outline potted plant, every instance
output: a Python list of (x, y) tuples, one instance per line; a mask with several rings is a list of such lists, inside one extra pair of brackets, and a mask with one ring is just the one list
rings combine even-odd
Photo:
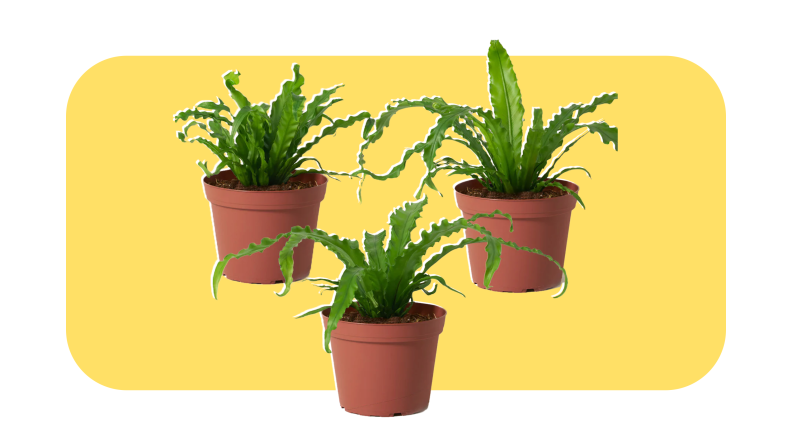
[[(360, 149), (358, 173), (380, 180), (397, 177), (413, 154), (421, 154), (427, 170), (416, 193), (417, 197), (425, 185), (437, 191), (432, 179), (441, 171), (449, 171), (449, 175), (465, 175), (473, 178), (454, 185), (457, 204), (466, 218), (474, 214), (491, 212), (496, 209), (509, 213), (514, 219), (515, 231), (511, 234), (503, 220), (492, 220), (485, 223), (494, 235), (522, 246), (531, 246), (542, 250), (563, 265), (571, 213), (577, 202), (584, 206), (576, 184), (559, 178), (565, 173), (574, 170), (581, 170), (591, 177), (584, 167), (574, 166), (554, 170), (559, 159), (587, 134), (598, 133), (603, 143), (610, 144), (617, 150), (617, 129), (602, 121), (580, 122), (582, 116), (595, 111), (598, 106), (611, 103), (619, 97), (616, 93), (600, 94), (587, 104), (575, 103), (560, 108), (545, 125), (542, 108), (534, 108), (529, 129), (523, 134), (524, 109), (521, 94), (510, 58), (498, 40), (492, 40), (488, 54), (489, 91), (492, 110), (446, 103), (441, 97), (424, 97), (418, 100), (393, 100), (373, 123), (367, 123), (364, 132), (365, 140)], [(384, 174), (376, 175), (364, 169), (364, 151), (381, 136), (396, 111), (417, 107), (439, 115), (425, 140), (406, 150), (401, 161)], [(507, 252), (503, 254), (504, 265), (492, 280), (492, 290), (511, 292), (539, 291), (559, 286), (562, 278), (560, 272), (526, 252)], [(480, 244), (467, 247), (472, 279), (480, 287), (485, 287), (485, 250)], [(479, 165), (447, 157), (437, 158), (437, 152), (443, 142), (448, 140), (464, 145), (479, 159)], [(474, 229), (466, 229), (467, 236), (473, 238), (480, 236)], [(566, 144), (563, 139), (576, 133)], [(445, 135), (450, 129), (457, 137)]]
[[(429, 296), (437, 291), (437, 283), (457, 292), (440, 276), (429, 274), (431, 267), (452, 251), (473, 244), (484, 244), (487, 255), (484, 285), (488, 284), (501, 262), (501, 250), (504, 245), (517, 250), (546, 257), (566, 276), (560, 264), (538, 250), (520, 246), (497, 237), (474, 221), (480, 218), (497, 218), (509, 223), (512, 217), (499, 211), (431, 224), (429, 231), (422, 230), (418, 242), (412, 242), (410, 236), (428, 199), (424, 197), (421, 201), (406, 203), (389, 215), (390, 233), (385, 247), (386, 230), (363, 234), (363, 252), (356, 240), (341, 238), (318, 229), (296, 227), (272, 239), (267, 238), (235, 254), (230, 254), (217, 262), (212, 275), (212, 292), (216, 299), (223, 271), (229, 261), (262, 252), (285, 239), (279, 258), (285, 282), (280, 297), (289, 292), (292, 281), (294, 249), (304, 240), (319, 242), (336, 255), (345, 266), (337, 280), (317, 278), (307, 280), (326, 282), (318, 286), (334, 292), (333, 304), (312, 309), (295, 317), (321, 313), (325, 328), (323, 338), (325, 350), (332, 353), (340, 404), (346, 411), (362, 415), (381, 416), (407, 415), (425, 410), (428, 406), (438, 338), (443, 329), (447, 311), (437, 306), (413, 301), (413, 293), (420, 290)], [(448, 244), (423, 262), (428, 251), (444, 237), (452, 235), (463, 229), (476, 231), (480, 236), (463, 238), (454, 244)]]
[[(327, 176), (349, 174), (325, 171), (316, 159), (304, 155), (323, 138), (370, 117), (366, 111), (343, 119), (332, 119), (326, 114), (329, 107), (342, 99), (330, 97), (342, 84), (323, 90), (309, 101), (300, 93), (305, 79), (300, 73), (298, 64), (293, 64), (293, 79), (282, 82), (280, 92), (270, 105), (263, 102), (252, 104), (237, 88), (241, 73), (229, 71), (223, 77), (226, 88), (238, 108), (234, 115), (222, 100), (198, 102), (194, 108), (182, 110), (174, 115), (174, 121), (187, 121), (177, 136), (182, 142), (197, 142), (209, 148), (220, 160), (213, 170), (209, 170), (206, 161), (197, 163), (205, 174), (202, 178), (203, 187), (211, 208), (218, 259), (244, 248), (251, 241), (288, 231), (293, 226), (316, 226), (320, 204), (326, 194)], [(233, 261), (224, 272), (229, 279), (247, 283), (280, 283), (284, 280), (277, 263), (277, 252), (273, 251)], [(294, 276), (300, 279), (309, 276), (314, 242), (308, 241), (294, 253)], [(311, 128), (320, 125), (324, 118), (331, 122), (308, 142), (302, 143)], [(215, 141), (199, 136), (187, 139), (188, 130), (194, 126), (205, 131)], [(307, 169), (301, 168), (307, 162), (315, 162), (318, 168)]]

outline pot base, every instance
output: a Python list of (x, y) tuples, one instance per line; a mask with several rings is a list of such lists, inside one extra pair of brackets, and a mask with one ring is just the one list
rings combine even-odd
[(428, 406), (420, 410), (405, 412), (388, 412), (387, 410), (383, 412), (375, 414), (368, 411), (365, 413), (361, 413), (362, 411), (349, 410), (343, 407), (342, 408), (347, 412), (352, 414), (364, 416), (379, 417), (389, 417), (406, 416), (413, 415), (424, 412), (428, 407)]
[[(283, 284), (285, 280), (280, 279), (264, 282), (250, 282), (236, 279), (232, 277), (228, 277), (226, 274), (223, 274), (223, 277), (234, 282), (250, 284), (264, 285)], [(302, 276), (304, 277), (293, 276), (293, 281), (296, 282), (304, 279), (308, 277), (308, 275)]]
[(542, 287), (538, 289), (525, 289), (521, 290), (513, 289), (503, 289), (500, 287), (491, 284), (490, 288), (486, 288), (481, 284), (474, 281), (474, 283), (477, 287), (491, 291), (509, 293), (526, 293), (539, 292), (554, 289), (563, 286), (563, 281), (562, 281), (555, 285), (547, 287)]

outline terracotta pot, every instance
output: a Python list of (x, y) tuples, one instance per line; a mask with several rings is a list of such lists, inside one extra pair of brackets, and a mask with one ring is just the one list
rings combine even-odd
[[(207, 178), (203, 178), (205, 197), (210, 201), (218, 259), (230, 253), (236, 253), (254, 243), (259, 243), (263, 237), (273, 238), (279, 234), (287, 232), (294, 226), (317, 228), (320, 203), (326, 194), (327, 178), (319, 174), (301, 174), (294, 179), (305, 182), (317, 182), (318, 186), (298, 190), (284, 191), (244, 191), (228, 189), (210, 185)], [(278, 262), (278, 254), (285, 243), (285, 238), (263, 252), (238, 259), (232, 259), (225, 268), (224, 275), (229, 279), (245, 283), (262, 284), (283, 283), (283, 278)], [(309, 277), (314, 242), (306, 239), (294, 251), (294, 281)], [(215, 176), (220, 179), (235, 179), (234, 173), (227, 169)]]
[[(367, 324), (341, 321), (331, 335), (332, 358), (340, 404), (347, 412), (363, 415), (385, 417), (418, 413), (428, 408), (438, 340), (444, 325), (446, 312), (443, 308), (429, 304), (415, 303), (410, 312), (416, 314), (434, 314), (436, 319), (416, 323), (398, 324)], [(329, 309), (322, 312), (323, 324), (327, 327)]]
[[(496, 210), (510, 214), (514, 223), (514, 231), (509, 233), (509, 223), (506, 218), (498, 216), (494, 218), (481, 218), (476, 222), (489, 230), (496, 236), (519, 245), (538, 249), (555, 259), (563, 266), (572, 210), (576, 207), (576, 199), (570, 195), (544, 199), (515, 200), (491, 199), (471, 196), (459, 192), (468, 188), (483, 188), (477, 180), (466, 180), (455, 185), (455, 195), (457, 204), (465, 218), (469, 218), (478, 213), (490, 213)], [(523, 251), (517, 251), (508, 247), (503, 247), (501, 263), (490, 284), (490, 290), (505, 292), (522, 292), (539, 291), (559, 287), (563, 282), (562, 274), (555, 264), (541, 256)], [(486, 257), (485, 244), (481, 243), (467, 246), (471, 278), (476, 285), (483, 289)], [(576, 184), (562, 180), (558, 181), (577, 193), (579, 188)], [(481, 237), (478, 231), (466, 230), (466, 237)]]

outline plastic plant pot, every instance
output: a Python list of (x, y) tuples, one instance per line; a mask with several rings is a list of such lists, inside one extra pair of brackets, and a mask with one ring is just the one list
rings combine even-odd
[[(294, 226), (317, 228), (320, 205), (325, 196), (328, 178), (319, 174), (300, 174), (293, 179), (305, 182), (316, 182), (317, 186), (297, 190), (277, 191), (248, 191), (228, 189), (209, 184), (205, 175), (202, 179), (206, 198), (210, 201), (218, 259), (230, 253), (236, 253), (254, 243), (259, 243), (263, 237), (273, 238), (281, 233), (287, 232)], [(285, 242), (285, 238), (266, 251), (230, 261), (225, 269), (225, 277), (235, 281), (254, 284), (269, 284), (280, 283), (284, 281), (278, 262), (279, 253)], [(294, 281), (300, 280), (309, 276), (311, 265), (314, 242), (306, 239), (294, 251)], [(229, 180), (235, 178), (234, 173), (226, 169), (214, 177)]]
[[(435, 319), (421, 322), (398, 324), (372, 324), (341, 321), (331, 335), (331, 350), (340, 405), (348, 412), (361, 415), (385, 417), (414, 414), (428, 409), (438, 340), (445, 324), (446, 312), (443, 308), (430, 304), (415, 303), (409, 313), (429, 315), (434, 313)], [(330, 309), (321, 312), (326, 329)]]
[[(508, 199), (493, 199), (471, 196), (460, 192), (469, 188), (480, 188), (484, 187), (476, 180), (468, 180), (457, 183), (454, 188), (457, 205), (466, 219), (478, 213), (490, 213), (496, 210), (512, 215), (515, 231), (509, 232), (509, 220), (499, 216), (492, 218), (481, 218), (477, 222), (491, 231), (493, 235), (522, 246), (538, 249), (564, 265), (565, 255), (572, 210), (576, 207), (576, 199), (570, 195), (541, 199), (512, 200)], [(504, 292), (525, 292), (540, 291), (559, 287), (563, 281), (562, 273), (554, 264), (543, 257), (529, 252), (503, 249), (499, 269), (495, 272), (489, 290)], [(478, 286), (483, 288), (486, 257), (485, 244), (467, 245), (468, 258), (472, 281)], [(576, 193), (580, 189), (577, 185), (568, 181), (557, 180)], [(481, 237), (478, 231), (467, 229), (466, 237)]]

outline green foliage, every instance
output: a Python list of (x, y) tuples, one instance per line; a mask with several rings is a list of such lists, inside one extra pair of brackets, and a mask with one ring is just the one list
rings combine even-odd
[[(525, 110), (511, 59), (499, 41), (493, 39), (488, 53), (489, 93), (492, 110), (449, 104), (440, 97), (425, 97), (418, 100), (395, 100), (396, 105), (387, 105), (386, 110), (377, 117), (368, 119), (363, 134), (365, 141), (361, 146), (358, 157), (359, 169), (355, 172), (380, 180), (398, 177), (413, 154), (420, 154), (427, 169), (415, 196), (419, 197), (425, 185), (437, 191), (432, 179), (441, 171), (448, 170), (450, 175), (465, 175), (477, 179), (487, 190), (510, 193), (529, 191), (538, 192), (547, 185), (555, 184), (560, 174), (574, 169), (568, 167), (551, 174), (558, 159), (587, 133), (598, 133), (605, 144), (612, 143), (617, 151), (617, 129), (602, 121), (580, 122), (582, 115), (596, 111), (598, 106), (611, 103), (619, 97), (616, 93), (602, 94), (587, 104), (575, 103), (560, 108), (545, 125), (541, 108), (534, 108), (527, 132), (522, 133)], [(400, 162), (383, 174), (374, 174), (364, 169), (364, 150), (378, 140), (396, 112), (411, 107), (418, 107), (439, 115), (434, 126), (430, 129), (425, 139), (405, 151)], [(473, 152), (480, 164), (474, 165), (448, 157), (436, 158), (438, 149), (447, 140), (462, 144)], [(563, 139), (585, 129), (565, 145)], [(453, 132), (457, 137), (446, 135)], [(558, 155), (551, 157), (559, 149)]]
[[(343, 119), (331, 119), (327, 114), (327, 109), (343, 99), (331, 97), (342, 84), (323, 90), (307, 102), (301, 91), (305, 78), (299, 73), (299, 64), (293, 64), (294, 78), (282, 83), (280, 92), (271, 105), (264, 103), (252, 104), (236, 87), (240, 81), (240, 73), (229, 71), (223, 77), (225, 85), (238, 108), (234, 115), (219, 97), (217, 102), (206, 101), (200, 102), (193, 108), (180, 111), (174, 115), (174, 122), (187, 121), (181, 132), (177, 132), (177, 137), (184, 142), (197, 142), (209, 148), (220, 160), (214, 170), (210, 170), (205, 161), (197, 163), (207, 176), (216, 175), (224, 166), (230, 168), (242, 184), (248, 186), (264, 186), (282, 184), (292, 177), (304, 173), (320, 173), (330, 175), (350, 175), (345, 173), (324, 171), (317, 159), (303, 156), (323, 138), (334, 134), (338, 130), (370, 118), (369, 112), (361, 112)], [(309, 141), (303, 144), (304, 139), (312, 127), (320, 125), (324, 118), (331, 123), (322, 128), (321, 132)], [(215, 141), (199, 136), (187, 139), (189, 129), (195, 126), (203, 130)], [(314, 161), (318, 168), (312, 169), (300, 169), (304, 163)]]
[[(555, 298), (565, 293), (567, 282), (566, 273), (559, 263), (537, 249), (522, 247), (494, 236), (485, 228), (474, 222), (480, 217), (494, 218), (497, 214), (512, 221), (509, 215), (496, 211), (490, 214), (478, 214), (469, 219), (460, 218), (450, 221), (444, 219), (430, 225), (430, 231), (422, 230), (417, 241), (411, 241), (411, 235), (417, 226), (417, 220), (428, 201), (426, 196), (420, 201), (405, 203), (401, 208), (395, 208), (389, 217), (389, 236), (385, 245), (385, 230), (372, 234), (364, 231), (363, 251), (357, 241), (328, 234), (322, 230), (297, 226), (273, 239), (265, 238), (236, 254), (229, 254), (215, 264), (212, 277), (212, 294), (217, 299), (219, 282), (228, 261), (263, 251), (283, 238), (288, 238), (278, 257), (284, 279), (284, 289), (277, 295), (282, 296), (289, 292), (292, 282), (294, 249), (302, 240), (309, 239), (321, 244), (337, 256), (345, 267), (337, 280), (319, 278), (306, 280), (326, 282), (317, 286), (334, 292), (333, 305), (316, 308), (296, 316), (302, 317), (330, 308), (328, 327), (324, 335), (325, 349), (329, 352), (330, 334), (348, 307), (352, 306), (365, 316), (386, 318), (406, 315), (413, 303), (413, 292), (422, 291), (428, 295), (437, 291), (437, 283), (459, 293), (448, 285), (443, 277), (428, 274), (429, 269), (449, 253), (473, 243), (486, 243), (487, 260), (485, 274), (485, 287), (489, 287), (492, 278), (499, 265), (502, 246), (534, 253), (543, 256), (557, 265), (564, 275), (564, 285)], [(424, 255), (443, 238), (465, 229), (473, 229), (483, 235), (476, 238), (464, 238), (455, 244), (449, 244), (423, 262)]]

